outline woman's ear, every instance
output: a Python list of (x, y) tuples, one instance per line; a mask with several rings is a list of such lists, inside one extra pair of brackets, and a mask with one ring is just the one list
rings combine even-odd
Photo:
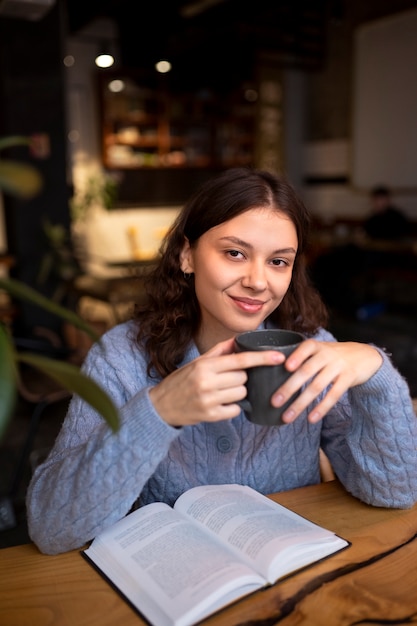
[(187, 274), (193, 273), (194, 269), (193, 268), (193, 263), (192, 252), (191, 247), (187, 238), (185, 238), (184, 244), (182, 249), (180, 253), (180, 267), (181, 271)]

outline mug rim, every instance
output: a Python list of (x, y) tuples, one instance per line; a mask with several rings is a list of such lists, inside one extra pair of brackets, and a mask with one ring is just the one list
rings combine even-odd
[[(252, 336), (263, 333), (283, 334), (287, 333), (288, 334), (294, 335), (294, 341), (287, 342), (278, 346), (272, 346), (271, 345), (272, 349), (277, 347), (282, 348), (288, 347), (299, 343), (305, 339), (304, 335), (298, 331), (287, 329), (272, 328), (268, 329), (256, 329), (237, 334), (235, 337), (235, 342), (246, 348), (248, 346), (243, 346), (245, 336)], [(254, 348), (251, 345), (249, 349)]]

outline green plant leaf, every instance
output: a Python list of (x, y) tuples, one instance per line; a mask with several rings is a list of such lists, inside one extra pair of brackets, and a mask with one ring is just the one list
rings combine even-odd
[(71, 392), (77, 394), (100, 413), (100, 414), (115, 433), (119, 428), (119, 420), (118, 411), (110, 397), (93, 379), (80, 372), (78, 367), (68, 363), (29, 353), (19, 353), (17, 357), (19, 361), (29, 364), (38, 369), (56, 381)]
[(19, 281), (9, 278), (0, 278), (0, 289), (4, 289), (14, 297), (26, 300), (68, 321), (81, 330), (87, 333), (90, 338), (94, 341), (99, 341), (100, 337), (87, 323), (74, 312), (63, 307), (49, 299), (27, 285)]
[(4, 326), (0, 324), (0, 415), (0, 440), (1, 440), (11, 418), (16, 399), (16, 390), (17, 376), (15, 364), (15, 358), (14, 349), (8, 332)]
[[(42, 187), (43, 182), (40, 174), (37, 169), (30, 165), (10, 160), (0, 160), (0, 189), (14, 196), (28, 199), (38, 194)], [(0, 151), (4, 149), (15, 147), (21, 145), (30, 145), (31, 141), (31, 137), (17, 136), (0, 137)]]
[(32, 166), (12, 161), (0, 160), (0, 189), (12, 195), (23, 198), (30, 198), (38, 194), (42, 187), (42, 179), (38, 171)]
[(0, 137), (0, 151), (7, 148), (14, 147), (20, 145), (30, 145), (31, 141), (31, 138), (27, 136), (15, 135), (14, 136)]

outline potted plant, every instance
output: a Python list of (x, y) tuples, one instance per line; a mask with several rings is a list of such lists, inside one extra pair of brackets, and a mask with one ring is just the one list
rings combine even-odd
[(100, 173), (95, 173), (87, 179), (83, 187), (79, 189), (75, 192), (70, 204), (72, 219), (76, 222), (85, 220), (90, 210), (96, 207), (104, 208), (105, 210), (109, 210), (113, 209), (115, 203), (118, 195), (118, 183), (117, 178), (108, 174)]
[[(109, 396), (95, 381), (81, 373), (78, 366), (29, 352), (19, 352), (15, 347), (12, 335), (8, 327), (0, 321), (0, 396), (3, 400), (0, 404), (0, 439), (2, 438), (13, 413), (17, 392), (18, 362), (26, 363), (38, 369), (72, 392), (76, 393), (97, 410), (114, 431), (118, 430), (119, 423), (117, 410)], [(34, 289), (19, 281), (9, 278), (0, 278), (0, 289), (5, 290), (12, 298), (25, 299), (60, 317), (84, 332), (94, 341), (100, 341), (99, 337), (91, 327), (73, 311), (42, 295)], [(31, 198), (41, 190), (42, 181), (36, 169), (26, 164), (0, 159), (0, 191), (23, 198)], [(13, 146), (30, 144), (30, 138), (17, 136), (0, 138), (0, 151)]]

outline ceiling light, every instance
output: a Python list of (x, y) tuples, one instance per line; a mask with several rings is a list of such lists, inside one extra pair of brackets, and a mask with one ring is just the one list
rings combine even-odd
[(111, 67), (114, 63), (114, 58), (111, 54), (107, 53), (101, 53), (96, 57), (95, 61), (96, 65), (100, 68), (106, 68)]
[(102, 41), (99, 48), (99, 52), (95, 59), (95, 64), (100, 68), (107, 68), (112, 66), (115, 61), (110, 48), (109, 42)]
[(108, 88), (111, 92), (116, 93), (118, 93), (124, 90), (125, 86), (125, 84), (123, 80), (118, 79), (114, 79), (108, 84)]
[(162, 60), (158, 62), (155, 65), (156, 70), (160, 73), (165, 73), (169, 72), (172, 68), (170, 61)]

